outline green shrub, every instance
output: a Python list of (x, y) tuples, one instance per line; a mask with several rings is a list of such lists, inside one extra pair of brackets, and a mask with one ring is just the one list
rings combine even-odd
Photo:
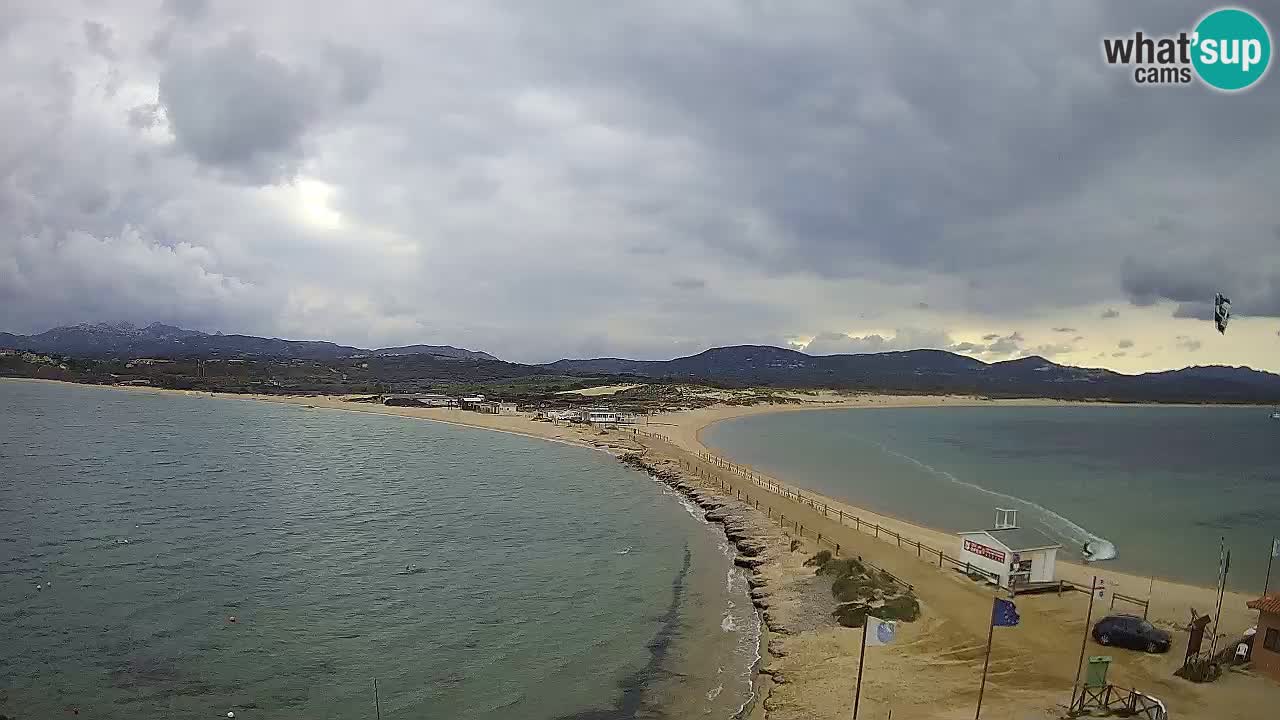
[(821, 550), (805, 561), (803, 566), (816, 566), (820, 568), (832, 560), (832, 553), (828, 550)]
[(873, 611), (877, 617), (888, 620), (899, 620), (910, 622), (917, 620), (921, 614), (919, 602), (913, 595), (907, 594), (886, 600), (884, 606)]
[(874, 584), (864, 576), (851, 575), (837, 578), (832, 584), (831, 592), (833, 596), (842, 602), (865, 601), (873, 596)]
[(849, 603), (838, 606), (832, 613), (838, 624), (844, 627), (849, 627), (853, 628), (862, 627), (865, 623), (867, 612), (865, 605), (858, 603)]
[(861, 575), (865, 574), (865, 568), (862, 563), (853, 558), (841, 558), (831, 560), (818, 568), (817, 574), (829, 576), (837, 578), (855, 575)]

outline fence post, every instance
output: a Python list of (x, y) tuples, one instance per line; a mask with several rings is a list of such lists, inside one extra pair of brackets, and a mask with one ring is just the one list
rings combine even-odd
[(939, 568), (943, 568), (943, 554), (941, 550), (938, 551), (939, 561)]
[(919, 543), (920, 542), (917, 542), (918, 558), (922, 558), (922, 549)]
[(874, 525), (875, 531), (875, 536), (878, 540), (880, 531), (880, 527), (878, 524)]
[(840, 545), (837, 543), (835, 546), (835, 555), (839, 556), (840, 552)]
[(898, 546), (901, 550), (902, 544), (902, 539), (901, 535), (897, 535), (897, 538)]
[(844, 520), (844, 516), (842, 510), (838, 510), (840, 523), (843, 527)]

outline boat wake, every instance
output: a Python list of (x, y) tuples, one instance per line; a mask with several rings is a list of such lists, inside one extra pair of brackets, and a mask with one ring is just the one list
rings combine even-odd
[(1047, 508), (1022, 498), (986, 488), (958, 478), (949, 472), (940, 470), (873, 440), (867, 440), (886, 453), (909, 462), (931, 474), (951, 482), (1015, 505), (1027, 510), (1053, 535), (1068, 542), (1068, 547), (1082, 548), (1084, 559), (1089, 562), (1113, 559), (1117, 554), (1116, 546), (1109, 540), (1093, 533), (1067, 518)]

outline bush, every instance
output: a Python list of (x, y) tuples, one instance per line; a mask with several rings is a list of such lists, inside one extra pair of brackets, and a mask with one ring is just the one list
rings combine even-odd
[(800, 548), (803, 544), (801, 540), (797, 539), (791, 540), (790, 549), (793, 552)]
[(844, 627), (858, 628), (864, 626), (867, 613), (867, 607), (861, 603), (847, 603), (837, 607), (832, 613), (838, 624)]
[(805, 561), (803, 566), (817, 566), (819, 569), (832, 560), (832, 553), (828, 550), (821, 550)]
[(831, 591), (833, 596), (842, 602), (865, 601), (873, 596), (874, 584), (864, 576), (851, 575), (837, 578), (832, 584)]
[(855, 559), (851, 558), (842, 558), (840, 559), (833, 559), (818, 568), (817, 574), (829, 576), (836, 578), (865, 574), (865, 568), (862, 563)]
[(918, 600), (911, 593), (886, 600), (884, 606), (875, 610), (876, 616), (888, 620), (899, 620), (910, 622), (917, 620), (921, 614)]

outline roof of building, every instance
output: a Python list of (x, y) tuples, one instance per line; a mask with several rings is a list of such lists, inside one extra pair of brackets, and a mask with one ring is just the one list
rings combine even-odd
[(1280, 614), (1280, 593), (1272, 593), (1247, 603), (1248, 608), (1272, 614)]
[(1016, 527), (963, 532), (959, 535), (967, 535), (984, 533), (990, 536), (1014, 552), (1024, 552), (1043, 549), (1058, 548), (1063, 546), (1038, 530)]

